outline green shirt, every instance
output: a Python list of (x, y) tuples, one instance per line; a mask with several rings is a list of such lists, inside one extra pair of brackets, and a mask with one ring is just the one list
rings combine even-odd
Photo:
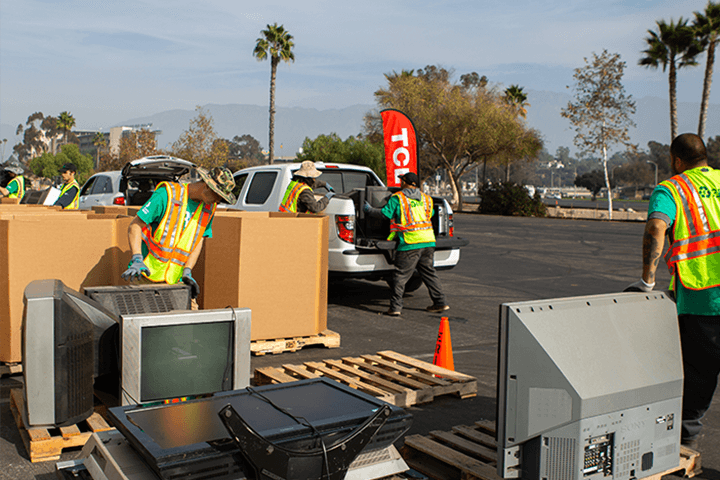
[[(701, 290), (693, 290), (685, 288), (676, 278), (675, 284), (677, 307), (678, 314), (688, 314), (714, 316), (720, 315), (720, 287)], [(657, 218), (666, 222), (672, 231), (674, 222), (676, 217), (677, 207), (671, 193), (666, 187), (660, 185), (654, 189), (650, 198), (648, 213), (648, 219)]]
[[(399, 200), (396, 195), (392, 195), (385, 206), (381, 210), (383, 215), (391, 220), (394, 218), (397, 222), (401, 222), (401, 205)], [(435, 242), (431, 242), (412, 244), (405, 244), (404, 235), (398, 231), (399, 243), (396, 251), (407, 251), (411, 250), (431, 247), (431, 248), (435, 247)], [(422, 200), (415, 200), (408, 198), (411, 203), (420, 201)], [(431, 216), (435, 213), (434, 212), (431, 212)]]
[[(168, 196), (166, 188), (162, 187), (155, 190), (150, 198), (138, 212), (137, 216), (145, 223), (150, 226), (153, 233), (154, 234), (157, 227), (162, 219), (166, 209), (168, 201)], [(200, 203), (188, 198), (188, 202), (183, 227), (188, 223)], [(210, 220), (202, 237), (212, 238), (212, 224), (214, 219), (214, 215)], [(142, 248), (143, 259), (148, 253), (147, 247), (143, 241)]]
[(8, 190), (8, 195), (18, 193), (19, 189), (19, 181), (18, 177), (14, 177), (8, 184), (6, 188), (7, 192)]

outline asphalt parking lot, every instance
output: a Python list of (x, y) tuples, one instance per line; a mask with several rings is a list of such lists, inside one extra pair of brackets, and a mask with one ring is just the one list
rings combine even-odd
[[(463, 249), (460, 264), (453, 270), (441, 272), (440, 276), (451, 308), (448, 312), (456, 371), (478, 378), (478, 396), (463, 400), (452, 397), (441, 397), (431, 403), (410, 408), (415, 423), (408, 434), (426, 434), (433, 430), (447, 430), (456, 425), (466, 425), (478, 420), (495, 420), (498, 306), (506, 302), (619, 292), (639, 278), (641, 267), (641, 241), (643, 224), (633, 223), (502, 217), (455, 214), (455, 234), (470, 240), (469, 246)], [(402, 316), (396, 319), (380, 314), (388, 308), (389, 290), (385, 284), (360, 281), (347, 281), (330, 287), (328, 302), (328, 327), (341, 335), (341, 348), (307, 348), (297, 352), (253, 357), (252, 368), (367, 354), (390, 349), (431, 363), (441, 317), (423, 311), (431, 302), (424, 287), (406, 298)], [(0, 379), (0, 479), (54, 479), (52, 463), (31, 464), (9, 410), (9, 389), (20, 385), (20, 376)], [(696, 478), (720, 480), (720, 393), (706, 417), (704, 433), (700, 445), (704, 473)], [(659, 270), (657, 289), (666, 289), (670, 280), (665, 268)], [(63, 453), (63, 460), (75, 458), (77, 452)]]

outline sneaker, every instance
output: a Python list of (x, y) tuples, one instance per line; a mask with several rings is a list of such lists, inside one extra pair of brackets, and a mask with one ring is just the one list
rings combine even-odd
[(397, 310), (394, 310), (391, 308), (384, 312), (384, 315), (390, 316), (397, 317), (401, 315), (401, 312)]
[(431, 313), (439, 313), (444, 311), (449, 310), (450, 307), (447, 305), (432, 305), (428, 307), (425, 310)]

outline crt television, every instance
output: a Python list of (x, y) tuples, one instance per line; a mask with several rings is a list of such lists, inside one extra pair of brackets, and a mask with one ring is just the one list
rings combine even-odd
[(645, 478), (675, 467), (679, 464), (680, 427), (683, 374), (676, 306), (664, 292), (626, 293), (510, 303), (500, 305), (497, 414), (498, 474), (504, 478), (584, 480)]
[(89, 417), (93, 412), (93, 383), (95, 378), (102, 375), (112, 375), (117, 371), (115, 341), (112, 333), (118, 322), (118, 317), (88, 297), (67, 287), (59, 280), (34, 280), (25, 288), (22, 333), (22, 352), (24, 381), (23, 394), (26, 407), (24, 414), (25, 425), (57, 427), (75, 424)]
[(249, 309), (229, 308), (223, 309), (125, 315), (121, 316), (120, 337), (121, 379), (120, 398), (121, 405), (143, 404), (187, 397), (192, 397), (244, 388), (250, 384), (250, 351), (251, 313)]

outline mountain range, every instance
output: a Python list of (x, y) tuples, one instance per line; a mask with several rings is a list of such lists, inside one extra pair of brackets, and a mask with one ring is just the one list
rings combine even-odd
[[(360, 104), (338, 109), (321, 110), (297, 107), (290, 108), (278, 107), (275, 118), (275, 157), (293, 156), (301, 146), (306, 137), (313, 139), (322, 134), (336, 133), (343, 139), (362, 132), (364, 115), (377, 106)], [(529, 104), (527, 118), (528, 125), (540, 131), (545, 141), (546, 148), (552, 155), (559, 146), (569, 146), (574, 153), (573, 140), (574, 134), (568, 120), (561, 117), (560, 112), (572, 98), (568, 93), (529, 90), (527, 94)], [(268, 110), (267, 106), (230, 104), (208, 104), (202, 107), (213, 119), (214, 128), (219, 137), (230, 139), (247, 134), (257, 139), (263, 148), (267, 148)], [(670, 135), (668, 101), (657, 97), (645, 97), (636, 101), (636, 114), (632, 117), (636, 125), (630, 132), (632, 142), (638, 144), (641, 149), (646, 149), (649, 141), (668, 144)], [(170, 110), (148, 116), (131, 118), (115, 125), (132, 125), (152, 123), (152, 130), (160, 130), (158, 141), (159, 148), (167, 148), (189, 128), (190, 121), (198, 115), (194, 110)], [(679, 102), (678, 107), (679, 133), (696, 131), (699, 112), (699, 103)], [(720, 105), (710, 104), (705, 137), (720, 135)], [(16, 126), (0, 124), (0, 137), (9, 139), (4, 152), (7, 158), (12, 152)], [(81, 126), (83, 119), (77, 119)]]

